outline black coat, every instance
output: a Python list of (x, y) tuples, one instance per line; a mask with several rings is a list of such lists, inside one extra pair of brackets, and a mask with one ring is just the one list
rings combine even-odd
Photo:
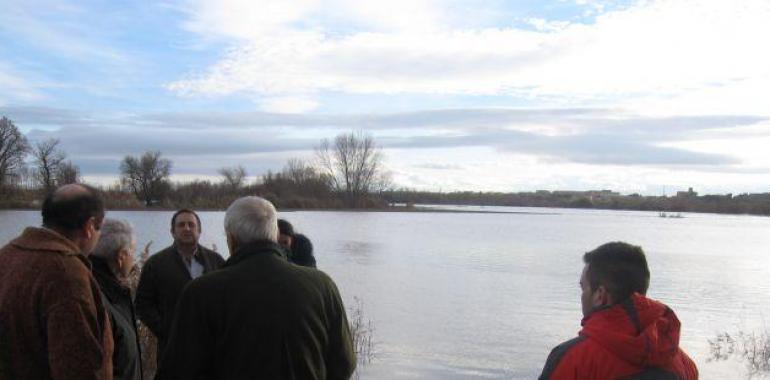
[(171, 335), (158, 372), (158, 379), (299, 379), (303, 380), (348, 379), (354, 371), (356, 362), (346, 313), (337, 288), (331, 278), (321, 271), (291, 264), (283, 256), (279, 245), (268, 242), (249, 244), (237, 250), (222, 269), (192, 281), (185, 289), (180, 299)]
[(109, 312), (114, 343), (113, 362), (113, 377), (117, 380), (137, 380), (142, 379), (141, 354), (136, 324), (135, 313), (130, 290), (119, 282), (110, 269), (106, 260), (100, 257), (90, 256), (89, 258), (92, 264), (92, 272), (100, 288)]
[(309, 238), (302, 234), (295, 234), (292, 239), (291, 250), (289, 253), (289, 259), (292, 263), (303, 266), (316, 268), (316, 260), (313, 254), (313, 246)]
[[(138, 317), (151, 331), (158, 338), (158, 360), (164, 349), (173, 318), (177, 301), (183, 289), (192, 279), (188, 270), (182, 258), (173, 245), (153, 255), (144, 264), (137, 289), (136, 300), (136, 309)], [(216, 270), (224, 264), (224, 259), (215, 252), (200, 245), (194, 257), (204, 268), (203, 274)]]

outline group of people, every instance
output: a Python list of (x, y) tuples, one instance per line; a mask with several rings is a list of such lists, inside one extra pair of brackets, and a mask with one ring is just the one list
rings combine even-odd
[(333, 280), (315, 267), (312, 245), (307, 237), (296, 233), (289, 222), (279, 221), (272, 203), (258, 197), (243, 197), (232, 203), (225, 213), (225, 230), (230, 256), (227, 260), (200, 244), (201, 220), (192, 209), (178, 210), (171, 218), (172, 245), (152, 255), (144, 265), (134, 298), (127, 283), (135, 267), (136, 236), (130, 223), (105, 217), (105, 207), (97, 190), (75, 183), (61, 187), (46, 197), (42, 206), (42, 227), (29, 227), (0, 250), (0, 379), (142, 379), (141, 354), (137, 331), (137, 319), (145, 323), (158, 340), (158, 379), (349, 379), (357, 365), (351, 334), (341, 296)]
[[(334, 281), (316, 267), (311, 242), (287, 221), (278, 219), (273, 204), (253, 195), (235, 200), (225, 212), (224, 226), (230, 256), (227, 260), (198, 243), (202, 228), (198, 214), (189, 209), (178, 210), (171, 218), (172, 245), (152, 255), (144, 265), (134, 299), (126, 283), (135, 267), (136, 236), (130, 223), (105, 217), (104, 203), (95, 189), (77, 184), (62, 186), (46, 197), (42, 206), (42, 227), (27, 227), (21, 235), (0, 249), (0, 379), (142, 379), (142, 367), (136, 320), (141, 320), (158, 339), (158, 379), (349, 379), (356, 367), (356, 356), (343, 302)], [(690, 380), (699, 377), (695, 364), (679, 347), (680, 322), (673, 311), (664, 304), (646, 297), (650, 275), (643, 249), (626, 243), (613, 241), (585, 254), (580, 280), (583, 317), (579, 336), (552, 349), (539, 379), (672, 379)]]

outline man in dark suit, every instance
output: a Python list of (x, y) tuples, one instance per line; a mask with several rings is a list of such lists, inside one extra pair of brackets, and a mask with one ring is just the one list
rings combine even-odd
[(159, 362), (165, 348), (174, 314), (175, 307), (182, 290), (188, 282), (202, 275), (215, 270), (224, 264), (224, 260), (219, 254), (200, 245), (199, 240), (202, 229), (199, 216), (193, 210), (181, 209), (171, 217), (171, 233), (175, 242), (170, 246), (152, 255), (143, 266), (135, 300), (137, 316), (151, 331), (158, 338), (158, 347), (157, 356)]

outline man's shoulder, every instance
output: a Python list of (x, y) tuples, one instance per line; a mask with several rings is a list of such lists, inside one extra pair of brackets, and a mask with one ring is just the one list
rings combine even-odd
[(579, 336), (559, 344), (551, 350), (539, 380), (545, 380), (550, 379), (551, 375), (555, 372), (558, 367), (569, 361), (565, 359), (570, 355), (574, 355), (580, 351), (587, 341), (587, 338), (583, 336)]
[(321, 289), (323, 293), (334, 298), (338, 298), (340, 297), (338, 288), (333, 278), (323, 271), (315, 268), (296, 265), (294, 264), (290, 264), (296, 277), (294, 281), (297, 282), (300, 278), (304, 279), (307, 283), (313, 284), (313, 288), (317, 289)]
[(156, 252), (150, 255), (146, 261), (146, 264), (161, 262), (171, 259), (176, 252), (176, 251), (173, 245), (171, 245)]
[(218, 261), (220, 264), (224, 262), (225, 261), (223, 257), (217, 252), (204, 246), (200, 244), (198, 246), (202, 255), (206, 256), (211, 259)]

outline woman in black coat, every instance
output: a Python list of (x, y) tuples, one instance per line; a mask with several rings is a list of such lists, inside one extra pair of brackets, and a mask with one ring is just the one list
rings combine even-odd
[(313, 245), (307, 236), (294, 232), (293, 226), (287, 221), (283, 219), (278, 219), (279, 235), (278, 242), (285, 250), (289, 261), (297, 265), (316, 268), (316, 261), (313, 252)]

